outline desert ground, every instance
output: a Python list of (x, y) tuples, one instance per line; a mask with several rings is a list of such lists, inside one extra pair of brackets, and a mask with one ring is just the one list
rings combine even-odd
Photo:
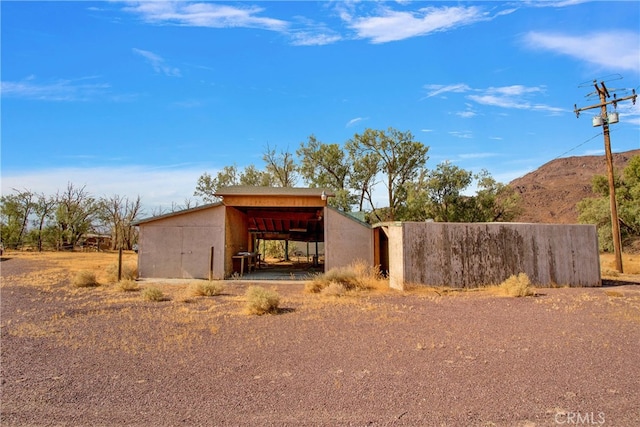
[[(245, 313), (245, 290), (256, 283), (238, 280), (223, 281), (224, 291), (218, 296), (194, 296), (191, 282), (179, 281), (141, 282), (140, 289), (156, 285), (167, 297), (159, 303), (142, 299), (142, 290), (125, 292), (105, 277), (117, 260), (116, 253), (7, 253), (2, 257), (0, 291), (1, 371), (1, 426), (477, 426), (640, 425), (640, 256), (627, 258), (628, 274), (618, 275), (611, 271), (611, 259), (604, 256), (601, 263), (607, 286), (595, 288), (537, 288), (535, 296), (515, 298), (484, 291), (455, 292), (448, 289), (366, 290), (336, 296), (306, 293), (304, 281), (259, 283), (281, 296), (279, 313), (258, 316)], [(80, 270), (96, 271), (100, 286), (78, 288), (71, 283)], [(135, 254), (127, 252), (124, 263), (135, 263)]]

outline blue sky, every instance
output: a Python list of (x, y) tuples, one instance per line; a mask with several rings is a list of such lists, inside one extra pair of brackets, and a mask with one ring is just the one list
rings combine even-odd
[[(140, 196), (148, 212), (192, 199), (197, 179), (204, 171), (213, 174), (226, 165), (264, 167), (261, 157), (267, 147), (294, 152), (312, 133), (321, 142), (342, 144), (367, 128), (409, 131), (429, 148), (428, 169), (446, 160), (472, 172), (487, 169), (498, 181), (507, 183), (560, 156), (603, 154), (602, 129), (591, 127), (592, 110), (576, 118), (572, 107), (596, 104), (592, 80), (599, 79), (621, 98), (640, 88), (640, 3), (636, 1), (567, 1), (468, 2), (368, 1), (117, 2), (1, 2), (1, 46), (2, 192), (7, 195), (14, 188), (53, 194), (71, 182), (97, 196)], [(640, 149), (640, 104), (619, 103), (620, 123), (610, 126), (613, 152)]]

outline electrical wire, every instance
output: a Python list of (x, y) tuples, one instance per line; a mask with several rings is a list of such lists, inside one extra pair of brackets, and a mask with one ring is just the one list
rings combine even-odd
[(555, 160), (561, 158), (567, 154), (586, 144), (591, 141), (600, 136), (604, 134), (601, 132), (592, 137), (576, 146), (552, 159), (553, 160)]

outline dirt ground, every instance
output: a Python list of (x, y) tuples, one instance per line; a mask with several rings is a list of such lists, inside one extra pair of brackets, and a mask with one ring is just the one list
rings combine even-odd
[[(538, 288), (536, 297), (508, 298), (479, 292), (371, 291), (336, 297), (304, 293), (304, 282), (274, 282), (260, 285), (277, 290), (281, 297), (279, 314), (257, 316), (244, 314), (244, 293), (251, 282), (226, 281), (224, 294), (212, 297), (193, 297), (186, 282), (156, 283), (169, 297), (165, 302), (144, 301), (140, 292), (123, 292), (113, 285), (77, 289), (69, 283), (74, 270), (52, 258), (6, 255), (0, 264), (1, 426), (528, 426), (587, 425), (640, 426), (640, 285), (629, 284), (596, 288)], [(81, 255), (84, 267), (104, 270), (106, 261), (97, 255)]]

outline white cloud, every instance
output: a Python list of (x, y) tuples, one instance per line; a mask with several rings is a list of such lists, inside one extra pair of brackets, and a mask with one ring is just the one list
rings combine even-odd
[(572, 57), (581, 61), (596, 65), (602, 69), (611, 70), (624, 70), (636, 72), (640, 71), (640, 45), (638, 32), (617, 30), (587, 34), (571, 35), (559, 33), (531, 32), (526, 35), (524, 41), (529, 48), (546, 50)]
[(166, 64), (164, 59), (158, 55), (152, 52), (136, 48), (133, 48), (132, 51), (146, 59), (151, 65), (156, 73), (164, 74), (164, 75), (172, 77), (180, 77), (181, 75), (179, 68), (172, 67)]
[(357, 34), (361, 38), (370, 39), (372, 43), (382, 43), (406, 39), (411, 37), (422, 36), (463, 26), (490, 19), (480, 8), (475, 6), (465, 7), (451, 6), (453, 7), (427, 7), (414, 12), (404, 12), (383, 8), (378, 16), (354, 18), (350, 15), (343, 15), (343, 19), (348, 19), (348, 24)]
[(289, 24), (285, 21), (266, 17), (256, 16), (265, 9), (254, 6), (233, 6), (210, 2), (193, 3), (178, 1), (143, 1), (134, 3), (124, 8), (125, 10), (139, 15), (147, 22), (161, 24), (173, 24), (177, 25), (218, 28), (240, 27), (251, 28), (258, 28), (275, 31), (283, 31), (287, 29)]
[[(147, 215), (157, 208), (169, 209), (173, 204), (182, 205), (186, 199), (196, 199), (193, 195), (198, 179), (205, 171), (205, 167), (179, 165), (163, 167), (134, 166), (83, 168), (75, 167), (30, 171), (9, 172), (3, 170), (1, 187), (3, 195), (11, 193), (13, 188), (20, 189), (27, 189), (34, 192), (52, 195), (65, 189), (69, 183), (80, 187), (85, 186), (87, 192), (96, 197), (119, 195), (132, 199), (140, 196)], [(209, 173), (217, 173), (210, 170)]]
[(356, 124), (361, 121), (366, 120), (366, 118), (358, 117), (353, 119), (352, 119), (347, 123), (345, 127), (350, 127)]
[(556, 114), (568, 111), (569, 110), (538, 103), (534, 103), (528, 100), (529, 95), (539, 94), (544, 92), (545, 87), (528, 87), (520, 85), (512, 85), (501, 87), (492, 87), (478, 92), (478, 94), (471, 94), (467, 98), (481, 105), (494, 106), (502, 108), (541, 111)]
[(329, 32), (323, 32), (317, 33), (306, 31), (299, 31), (291, 34), (292, 44), (298, 46), (318, 46), (330, 44), (340, 41), (342, 38), (340, 35)]
[(110, 87), (110, 84), (94, 82), (96, 78), (90, 77), (72, 80), (73, 79), (60, 79), (50, 82), (37, 82), (34, 77), (30, 77), (20, 81), (2, 81), (0, 89), (3, 97), (23, 98), (28, 99), (48, 101), (87, 101), (98, 96), (104, 96)]
[(450, 131), (449, 134), (455, 137), (461, 138), (464, 139), (469, 139), (473, 138), (473, 133), (470, 131)]
[(459, 84), (446, 85), (442, 85), (432, 84), (424, 85), (424, 87), (428, 92), (426, 96), (427, 98), (436, 96), (444, 94), (449, 92), (456, 93), (462, 93), (470, 91), (471, 89), (469, 86), (463, 83), (457, 83)]
[[(436, 96), (441, 96), (448, 93), (469, 93), (466, 98), (478, 104), (490, 106), (494, 106), (509, 109), (522, 109), (547, 112), (553, 114), (558, 114), (569, 110), (555, 107), (540, 103), (534, 103), (529, 99), (537, 95), (544, 94), (546, 89), (544, 86), (536, 86), (530, 87), (522, 85), (512, 85), (497, 87), (491, 87), (484, 89), (475, 89), (464, 83), (458, 83), (449, 85), (433, 84), (427, 84), (422, 87), (427, 90), (426, 98), (430, 98)], [(472, 118), (478, 114), (470, 103), (466, 103), (467, 110), (453, 113), (463, 118)]]
[(476, 116), (477, 114), (473, 111), (467, 110), (469, 111), (464, 111), (456, 112), (455, 114), (460, 117), (463, 118), (472, 118)]

